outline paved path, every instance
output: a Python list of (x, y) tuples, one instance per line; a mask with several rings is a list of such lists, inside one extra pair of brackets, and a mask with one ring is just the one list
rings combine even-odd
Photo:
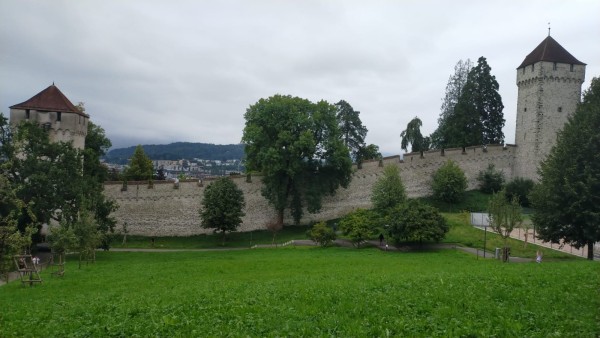
[[(545, 242), (539, 239), (534, 236), (535, 234), (533, 228), (526, 231), (520, 228), (517, 228), (512, 231), (510, 235), (511, 238), (532, 244), (548, 248), (565, 253), (580, 257), (587, 258), (587, 246), (578, 249), (566, 243), (558, 244), (553, 243), (549, 242)], [(595, 247), (594, 260), (600, 260), (600, 251)], [(484, 231), (484, 227), (474, 226), (477, 229)], [(491, 227), (490, 229), (489, 226), (487, 231), (491, 231)]]

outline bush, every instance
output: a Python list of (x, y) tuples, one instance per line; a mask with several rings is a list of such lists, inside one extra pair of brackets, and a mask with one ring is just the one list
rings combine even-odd
[(373, 187), (371, 200), (372, 200), (374, 208), (379, 211), (383, 212), (400, 204), (406, 200), (406, 195), (405, 188), (401, 179), (398, 166), (394, 165), (389, 165), (384, 168), (383, 176), (376, 181)]
[(308, 232), (307, 234), (310, 239), (317, 243), (321, 246), (325, 247), (331, 244), (336, 238), (335, 232), (331, 228), (327, 226), (325, 222), (319, 222), (314, 225)]
[(357, 210), (349, 214), (342, 218), (339, 225), (344, 235), (348, 236), (355, 246), (360, 247), (361, 242), (371, 237), (374, 233), (375, 227), (379, 218), (379, 217), (373, 210), (357, 209)]
[(496, 170), (494, 164), (489, 164), (485, 171), (480, 171), (478, 175), (477, 180), (479, 183), (480, 190), (485, 193), (490, 194), (497, 192), (501, 190), (505, 181), (504, 173), (500, 170)]
[(388, 222), (389, 226), (388, 235), (397, 243), (404, 241), (419, 241), (428, 240), (439, 241), (443, 239), (449, 228), (445, 220), (436, 208), (432, 207), (417, 200), (409, 200), (408, 202), (393, 209), (388, 217)]
[(449, 160), (438, 169), (434, 174), (432, 184), (433, 197), (438, 200), (450, 203), (457, 203), (461, 201), (467, 186), (467, 180), (463, 170), (453, 161)]
[(518, 197), (519, 202), (521, 206), (526, 207), (530, 207), (530, 202), (528, 196), (532, 190), (534, 186), (534, 182), (530, 179), (517, 177), (508, 183), (505, 188), (506, 194), (507, 199), (511, 200), (515, 197)]

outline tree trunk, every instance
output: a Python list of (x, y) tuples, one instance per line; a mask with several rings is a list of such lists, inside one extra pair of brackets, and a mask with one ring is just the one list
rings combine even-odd
[(226, 233), (224, 229), (222, 232), (222, 246), (225, 246)]
[(283, 225), (284, 215), (284, 210), (282, 209), (283, 210), (278, 210), (277, 219), (278, 226), (279, 226)]
[(587, 257), (588, 260), (594, 260), (594, 242), (590, 240), (587, 244), (588, 248), (588, 252)]

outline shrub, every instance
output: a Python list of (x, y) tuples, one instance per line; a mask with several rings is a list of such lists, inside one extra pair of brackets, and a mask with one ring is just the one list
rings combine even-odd
[(399, 169), (396, 165), (389, 165), (384, 168), (383, 176), (376, 181), (373, 187), (371, 199), (376, 210), (385, 212), (388, 209), (392, 208), (406, 200), (406, 194), (404, 186), (400, 176)]
[(432, 185), (433, 197), (438, 200), (450, 203), (455, 203), (460, 202), (467, 187), (467, 181), (464, 172), (456, 163), (451, 160), (449, 160), (436, 171), (433, 176)]
[(324, 247), (329, 245), (336, 239), (336, 235), (332, 228), (328, 227), (325, 222), (319, 222), (314, 225), (308, 232), (308, 237), (315, 242)]
[(532, 190), (534, 186), (534, 182), (530, 179), (518, 177), (507, 183), (505, 190), (506, 190), (506, 197), (511, 201), (514, 197), (518, 197), (519, 202), (521, 206), (526, 207), (530, 207), (530, 202), (528, 196)]
[(360, 243), (373, 235), (377, 221), (379, 217), (374, 211), (362, 209), (357, 209), (357, 210), (349, 214), (342, 218), (339, 225), (344, 235), (348, 236), (355, 246), (360, 247)]
[(417, 200), (411, 199), (407, 203), (398, 206), (392, 210), (387, 220), (389, 225), (388, 234), (396, 243), (404, 241), (422, 241), (427, 240), (439, 241), (443, 239), (449, 228), (445, 220), (436, 208), (432, 207)]
[(479, 183), (480, 190), (485, 193), (490, 194), (497, 192), (501, 190), (505, 181), (504, 173), (500, 170), (496, 170), (494, 164), (489, 164), (485, 171), (480, 171), (478, 175), (477, 180)]

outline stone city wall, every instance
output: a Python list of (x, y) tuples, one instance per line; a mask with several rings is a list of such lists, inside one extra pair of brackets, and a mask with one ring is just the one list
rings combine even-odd
[[(464, 149), (448, 149), (443, 152), (433, 151), (405, 154), (403, 159), (398, 156), (384, 158), (381, 162), (377, 161), (364, 162), (361, 169), (354, 168), (351, 184), (346, 189), (340, 188), (335, 195), (324, 198), (322, 211), (317, 214), (305, 213), (302, 223), (338, 218), (358, 208), (370, 208), (372, 204), (370, 200), (373, 185), (382, 175), (384, 165), (398, 165), (409, 197), (418, 197), (428, 195), (432, 175), (446, 160), (453, 160), (464, 170), (468, 180), (468, 189), (473, 189), (477, 187), (476, 177), (479, 172), (486, 169), (489, 163), (494, 164), (496, 168), (503, 171), (507, 180), (512, 179), (515, 146), (490, 145), (485, 149), (481, 147), (468, 147)], [(179, 183), (179, 188), (174, 190), (174, 183), (155, 181), (152, 188), (148, 188), (148, 182), (129, 182), (126, 191), (122, 191), (122, 182), (106, 182), (105, 187), (106, 197), (114, 198), (120, 206), (115, 215), (118, 221), (117, 231), (121, 230), (125, 221), (130, 235), (161, 236), (186, 236), (212, 232), (200, 227), (199, 209), (204, 190), (211, 181), (207, 180), (200, 184), (196, 181), (184, 181)], [(254, 175), (248, 183), (245, 176), (231, 177), (244, 194), (246, 202), (245, 215), (238, 231), (249, 231), (264, 228), (268, 221), (275, 219), (276, 215), (273, 209), (261, 195), (261, 175)], [(286, 214), (286, 223), (292, 223), (292, 218)]]

